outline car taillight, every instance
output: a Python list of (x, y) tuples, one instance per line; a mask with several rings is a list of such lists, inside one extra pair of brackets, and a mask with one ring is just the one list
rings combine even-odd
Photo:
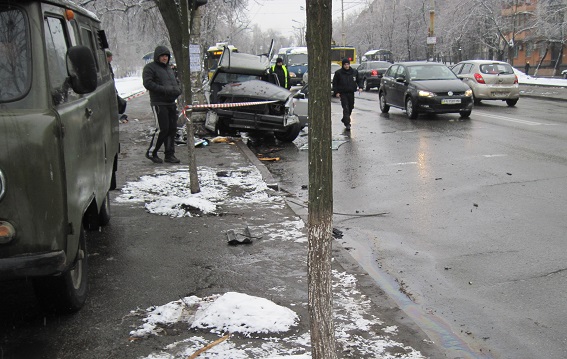
[(518, 84), (518, 78), (516, 74), (515, 77), (514, 84)]
[(474, 77), (477, 82), (477, 83), (484, 84), (485, 84), (485, 82), (483, 78), (479, 73), (475, 73), (474, 76)]
[(371, 72), (371, 76), (377, 76), (378, 75), (378, 71), (376, 70), (372, 70)]

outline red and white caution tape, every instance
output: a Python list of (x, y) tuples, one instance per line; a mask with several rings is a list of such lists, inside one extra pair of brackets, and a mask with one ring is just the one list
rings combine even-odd
[(227, 108), (238, 107), (251, 106), (260, 105), (278, 102), (278, 100), (273, 100), (272, 101), (268, 101), (246, 102), (231, 103), (211, 104), (207, 104), (189, 105), (185, 106), (185, 110), (191, 110), (193, 111), (198, 110), (220, 108)]
[(128, 101), (134, 98), (139, 97), (146, 93), (146, 90), (142, 90), (138, 92), (130, 95), (130, 96), (124, 98), (124, 100)]

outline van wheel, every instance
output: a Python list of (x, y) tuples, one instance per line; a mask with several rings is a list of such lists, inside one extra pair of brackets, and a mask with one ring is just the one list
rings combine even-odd
[(111, 216), (110, 201), (110, 191), (108, 191), (106, 196), (102, 204), (99, 214), (99, 223), (102, 227), (103, 226), (107, 225), (110, 221)]
[(33, 283), (36, 296), (43, 309), (48, 312), (67, 313), (72, 313), (78, 311), (84, 304), (86, 300), (88, 288), (88, 267), (85, 230), (80, 224), (79, 247), (76, 260), (62, 275), (38, 278), (34, 278)]
[(294, 124), (288, 128), (286, 132), (275, 132), (274, 134), (275, 138), (283, 142), (291, 142), (295, 140), (298, 136), (301, 130), (301, 125), (298, 123)]

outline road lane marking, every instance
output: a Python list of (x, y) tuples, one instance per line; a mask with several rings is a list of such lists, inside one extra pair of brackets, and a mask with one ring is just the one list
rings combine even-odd
[(509, 155), (506, 154), (494, 154), (490, 155), (484, 155), (482, 156), (486, 158), (499, 157), (505, 157)]
[(525, 120), (518, 119), (514, 118), (497, 115), (492, 114), (480, 111), (476, 111), (473, 113), (486, 117), (517, 123), (532, 126), (544, 125), (543, 123)]

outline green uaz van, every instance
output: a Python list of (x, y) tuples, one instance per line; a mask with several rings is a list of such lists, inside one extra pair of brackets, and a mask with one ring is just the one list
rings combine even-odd
[(108, 46), (105, 34), (100, 28), (100, 22), (94, 14), (65, 0), (28, 1), (24, 0), (0, 0), (0, 280), (27, 277), (32, 278), (38, 299), (49, 308), (70, 312), (78, 310), (85, 302), (87, 291), (87, 254), (85, 230), (97, 228), (110, 220), (109, 191), (115, 187), (119, 140), (119, 125), (115, 86), (104, 53)]

